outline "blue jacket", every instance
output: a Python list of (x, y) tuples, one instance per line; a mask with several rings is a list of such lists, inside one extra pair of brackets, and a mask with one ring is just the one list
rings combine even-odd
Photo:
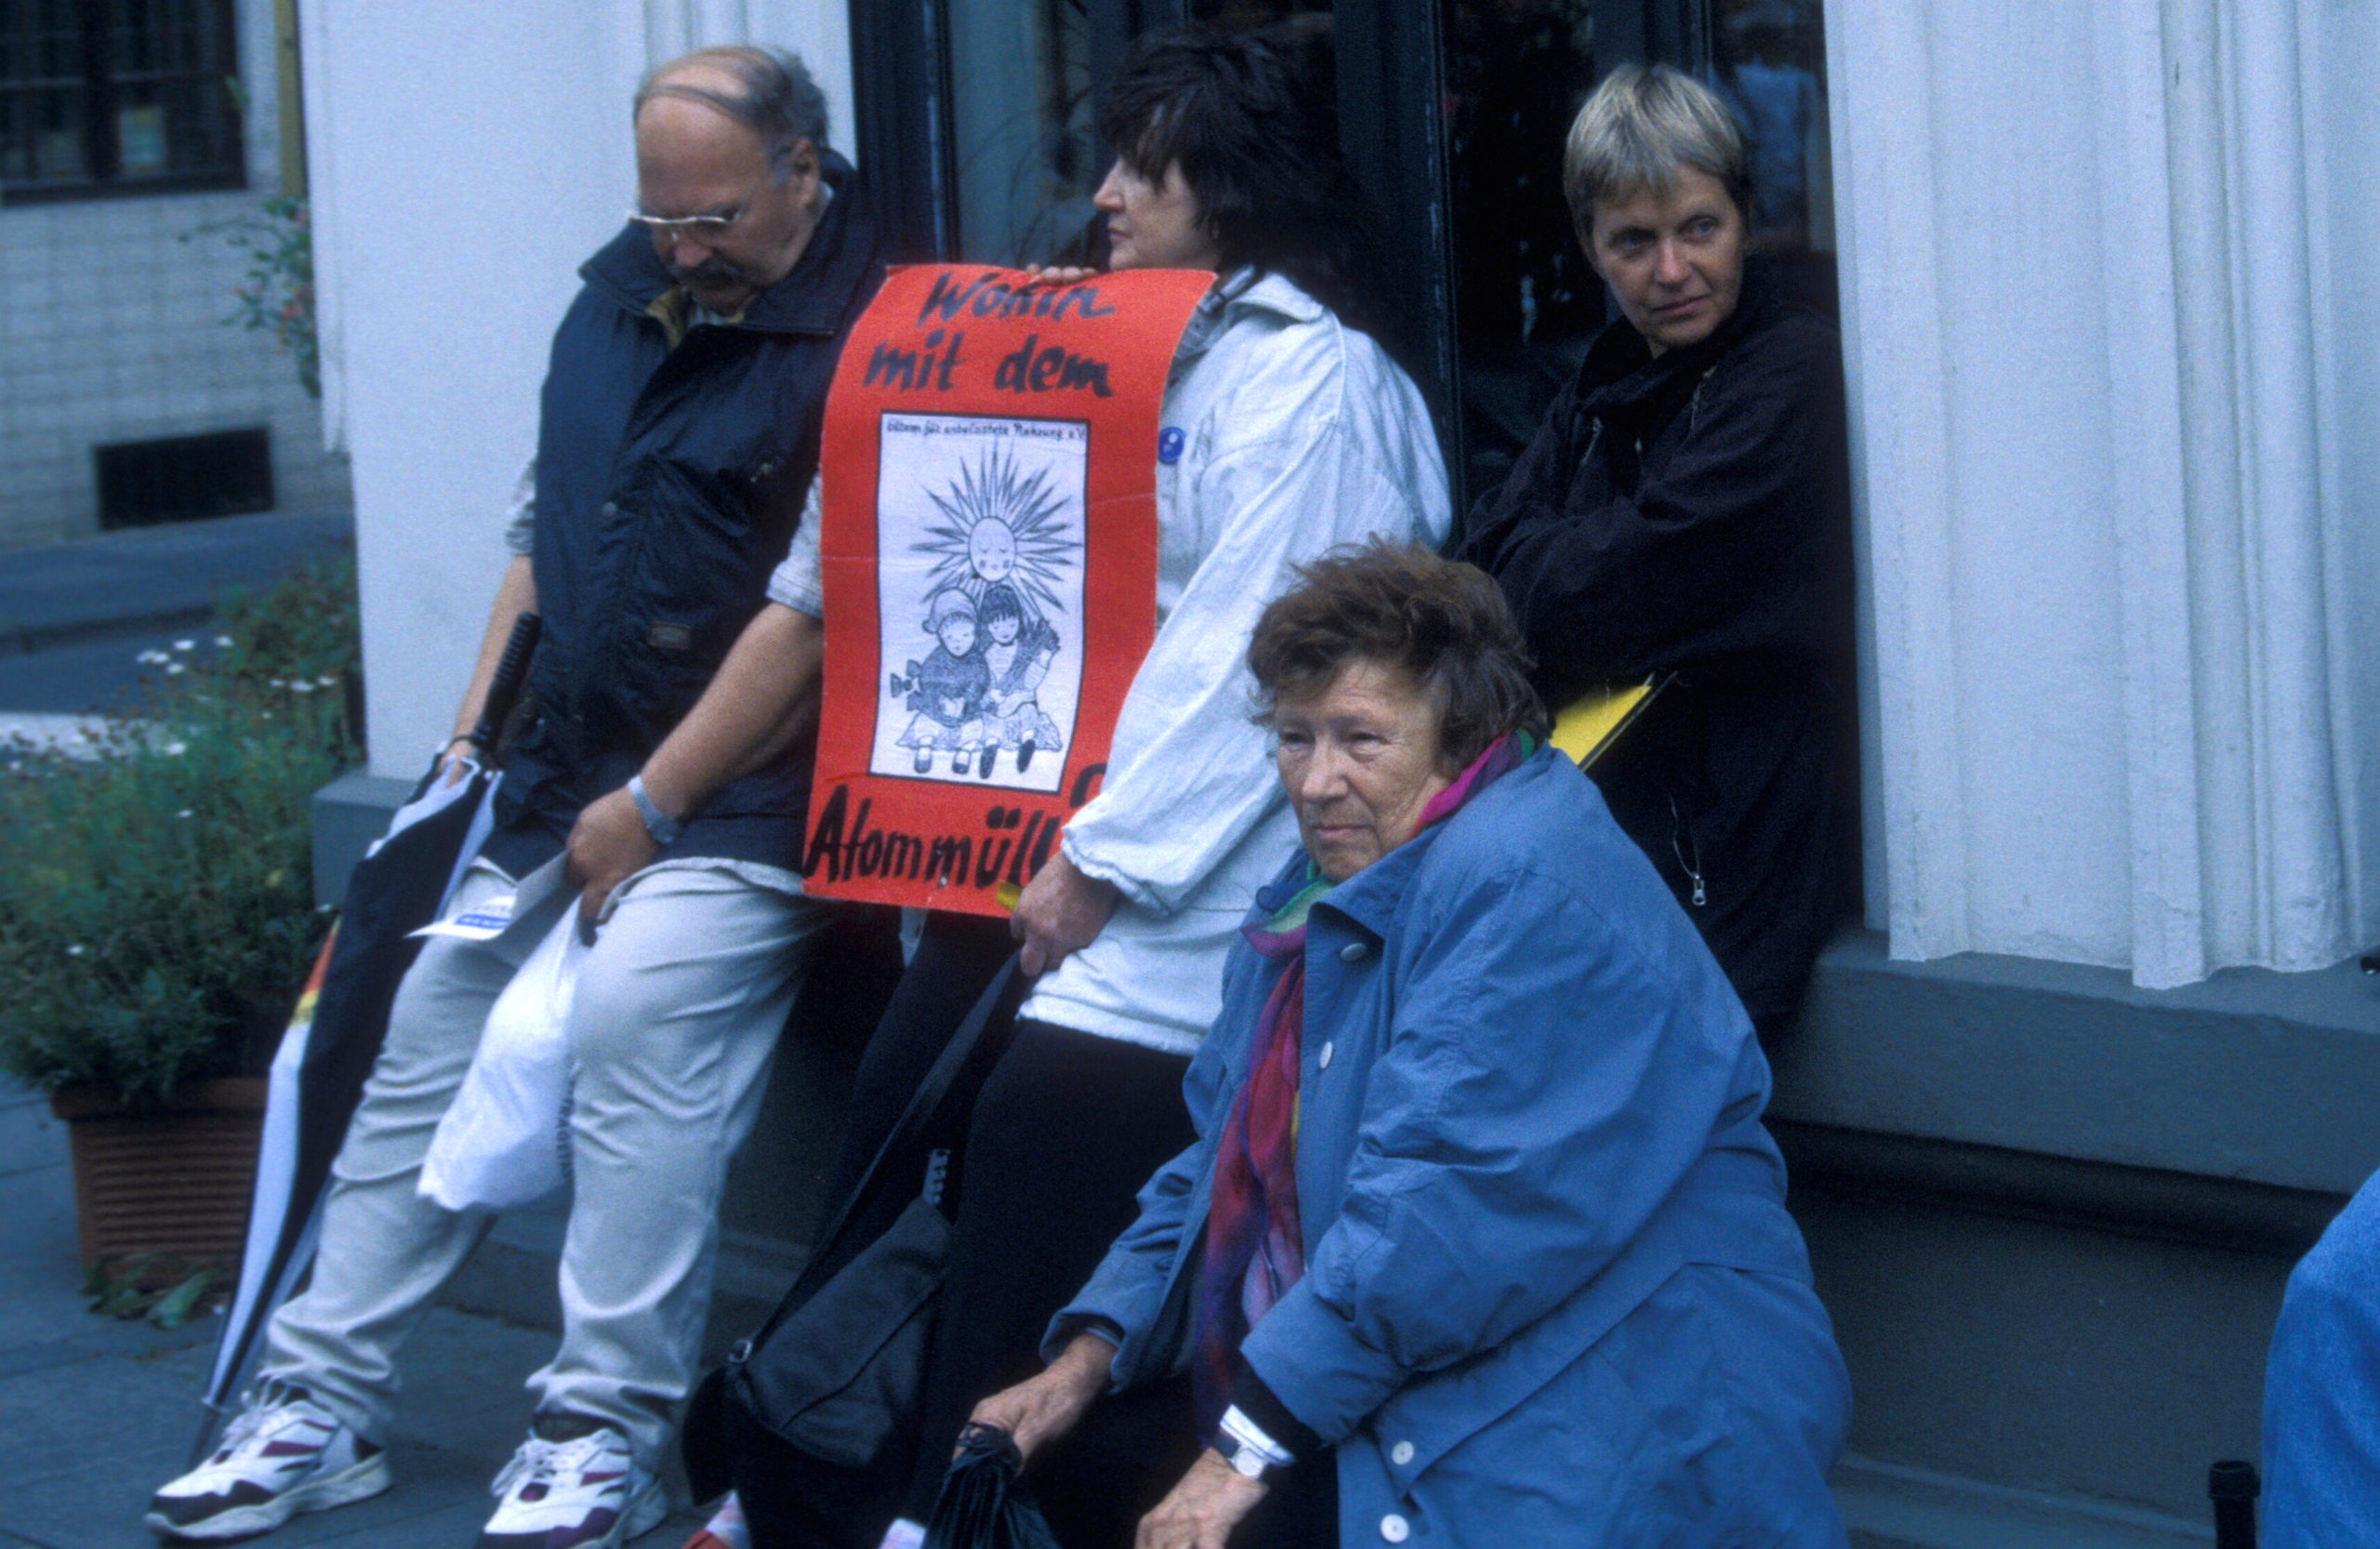
[[(1338, 1450), (1342, 1543), (1842, 1544), (1844, 1532), (1822, 1481), (1847, 1426), (1848, 1385), (1785, 1198), (1783, 1162), (1761, 1123), (1769, 1074), (1739, 1001), (1667, 889), (1574, 764), (1542, 750), (1457, 812), (1338, 887), (1310, 916), (1297, 1171), (1307, 1272), (1244, 1342), (1243, 1356), (1290, 1412)], [(1052, 1349), (1087, 1318), (1106, 1318), (1126, 1332), (1115, 1367), (1120, 1387), (1180, 1364), (1218, 1133), (1245, 1076), (1256, 1016), (1278, 970), (1242, 945), (1226, 967), (1223, 1011), (1184, 1079), (1200, 1141), (1160, 1171), (1140, 1196), (1141, 1215), (1052, 1328)], [(1303, 876), (1301, 854), (1275, 888)]]
[[(855, 172), (830, 152), (822, 157), (832, 195), (797, 267), (728, 324), (684, 328), (683, 298), (642, 229), (630, 225), (581, 268), (585, 285), (557, 331), (540, 406), (533, 565), (544, 630), (532, 677), (537, 717), (508, 758), (489, 856), (517, 875), (553, 854), (584, 804), (625, 783), (699, 698), (743, 629), (763, 604), (769, 574), (785, 556), (818, 463), (824, 404), (845, 334), (882, 279), (874, 226)], [(696, 812), (664, 856), (719, 855), (797, 867), (813, 746), (806, 738), (769, 766), (725, 787)]]

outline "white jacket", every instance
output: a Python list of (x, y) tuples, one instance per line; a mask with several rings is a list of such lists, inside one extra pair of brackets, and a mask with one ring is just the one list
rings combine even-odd
[(1451, 522), (1447, 477), (1431, 419), (1416, 386), (1379, 346), (1282, 276), (1236, 272), (1207, 298), (1183, 338), (1162, 409), (1158, 491), (1157, 632), (1119, 714), (1101, 793), (1071, 818), (1061, 842), (1075, 867), (1122, 890), (1123, 904), (1091, 945), (1038, 981), (1021, 1015), (1176, 1053), (1193, 1053), (1219, 1009), (1223, 961), (1251, 900), (1298, 842), (1295, 822), (1276, 780), (1267, 735), (1251, 722), (1253, 683), (1245, 665), (1245, 648), (1263, 607), (1291, 586), (1293, 566), (1376, 534), (1435, 546)]

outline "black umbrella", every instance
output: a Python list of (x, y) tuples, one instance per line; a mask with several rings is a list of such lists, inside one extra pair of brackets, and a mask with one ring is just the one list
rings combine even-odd
[(436, 761), (379, 841), (352, 872), (337, 922), (324, 947), (273, 1063), (241, 1275), (203, 1401), (210, 1412), (193, 1454), (193, 1463), (245, 1375), (263, 1329), (311, 1260), (321, 1203), (335, 1158), (387, 1033), (392, 998), (422, 945), (412, 933), (433, 921), (486, 836), (498, 775), (488, 767), (490, 752), (521, 692), (541, 627), (536, 615), (518, 616), (470, 741), (476, 754), (467, 779), (443, 784)]

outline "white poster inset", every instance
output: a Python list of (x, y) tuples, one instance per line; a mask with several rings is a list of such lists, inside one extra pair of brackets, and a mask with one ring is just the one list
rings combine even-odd
[(879, 418), (877, 585), (885, 695), (878, 703), (870, 774), (1048, 793), (1057, 791), (1074, 727), (1083, 661), (1083, 595), (1089, 427), (1081, 421), (884, 413)]

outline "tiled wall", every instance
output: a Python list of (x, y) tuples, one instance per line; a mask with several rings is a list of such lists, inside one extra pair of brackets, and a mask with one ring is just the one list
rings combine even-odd
[(284, 510), (345, 504), (350, 500), (346, 468), (324, 452), (320, 413), (270, 335), (228, 323), (247, 261), (218, 236), (182, 236), (255, 210), (280, 189), (270, 0), (241, 0), (243, 74), (249, 87), (248, 192), (0, 207), (0, 549), (75, 538), (98, 530), (98, 497), (92, 448), (99, 444), (271, 426), (276, 500)]

